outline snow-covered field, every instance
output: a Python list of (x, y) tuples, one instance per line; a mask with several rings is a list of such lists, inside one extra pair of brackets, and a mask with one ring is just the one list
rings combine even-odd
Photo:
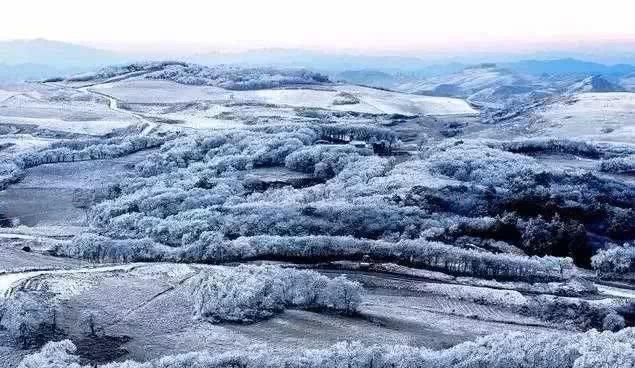
[(232, 119), (222, 118), (222, 113), (229, 113), (235, 111), (232, 108), (221, 105), (214, 104), (209, 106), (202, 110), (196, 109), (187, 109), (180, 111), (164, 113), (159, 116), (170, 121), (178, 122), (178, 126), (182, 126), (196, 129), (205, 130), (224, 129), (244, 127), (245, 125), (243, 122), (237, 119)]
[(231, 99), (232, 92), (217, 87), (185, 85), (169, 81), (153, 80), (133, 79), (101, 84), (87, 88), (111, 96), (128, 103), (144, 103), (149, 104), (190, 102), (203, 100), (224, 102)]
[(571, 99), (548, 106), (540, 115), (546, 121), (543, 133), (545, 135), (565, 137), (575, 137), (597, 141), (635, 143), (635, 93), (617, 92), (607, 93), (583, 93), (574, 95)]
[(132, 165), (144, 158), (149, 152), (143, 151), (138, 153), (115, 159), (58, 163), (41, 165), (27, 170), (22, 180), (4, 191), (0, 191), (0, 211), (6, 216), (17, 220), (24, 225), (33, 226), (84, 226), (85, 210), (77, 207), (86, 195), (89, 199), (93, 190), (98, 192), (111, 184), (116, 183), (132, 171)]
[(41, 101), (29, 99), (10, 99), (0, 103), (0, 124), (5, 125), (32, 126), (39, 128), (55, 131), (70, 133), (90, 135), (104, 135), (118, 128), (125, 128), (136, 123), (129, 116), (109, 109), (106, 105), (97, 103), (77, 101), (72, 102), (48, 101)]
[(7, 146), (2, 150), (2, 154), (6, 157), (15, 157), (23, 153), (31, 152), (32, 151), (43, 148), (49, 145), (49, 144), (55, 140), (50, 138), (35, 137), (30, 134), (8, 134), (4, 135), (0, 135), (0, 146)]
[[(358, 86), (348, 85), (334, 86), (334, 90), (314, 89), (286, 89), (247, 91), (236, 93), (234, 97), (248, 101), (255, 101), (268, 104), (287, 106), (316, 108), (374, 114), (428, 115), (468, 115), (478, 113), (464, 100), (454, 98), (419, 96)], [(341, 105), (333, 103), (340, 93), (347, 93), (357, 98), (360, 103), (345, 104)]]
[(12, 101), (17, 101), (22, 100), (26, 101), (31, 100), (38, 100), (49, 94), (51, 90), (45, 86), (22, 83), (17, 83), (13, 84), (0, 84), (0, 104), (8, 103)]
[[(158, 104), (163, 103), (178, 103), (200, 101), (212, 101), (220, 103), (257, 103), (283, 106), (316, 108), (374, 114), (433, 115), (467, 115), (477, 113), (465, 100), (451, 98), (419, 96), (350, 85), (336, 86), (332, 88), (316, 88), (268, 89), (252, 91), (228, 91), (217, 87), (199, 86), (191, 86), (165, 81), (143, 80), (127, 80), (90, 87), (91, 90), (106, 94), (128, 103)], [(338, 96), (342, 92), (351, 94), (359, 99), (359, 103), (347, 104), (334, 104)]]

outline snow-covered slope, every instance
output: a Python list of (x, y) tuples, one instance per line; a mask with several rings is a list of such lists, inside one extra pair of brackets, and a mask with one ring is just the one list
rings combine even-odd
[(621, 92), (625, 91), (623, 87), (616, 83), (614, 83), (599, 75), (595, 75), (586, 78), (574, 84), (569, 88), (568, 92), (571, 93), (598, 92)]
[(483, 65), (485, 66), (467, 68), (457, 73), (402, 84), (397, 90), (411, 93), (462, 96), (466, 97), (481, 90), (488, 88), (494, 88), (502, 86), (523, 85), (528, 84), (527, 80), (511, 72), (492, 65)]
[(574, 137), (602, 141), (616, 141), (630, 143), (635, 142), (635, 93), (613, 92), (605, 93), (583, 93), (577, 94), (570, 98), (549, 106), (539, 115), (545, 120), (545, 134), (569, 138)]
[(165, 80), (190, 85), (199, 85), (214, 86), (234, 90), (245, 90), (281, 87), (293, 85), (320, 84), (330, 84), (328, 77), (324, 75), (302, 69), (278, 69), (266, 67), (253, 68), (234, 65), (222, 65), (208, 66), (176, 61), (169, 61), (165, 62), (147, 62), (110, 66), (96, 72), (77, 75), (66, 79), (66, 82), (79, 83), (86, 85), (109, 82), (136, 77), (154, 80)]
[(123, 81), (94, 86), (90, 89), (129, 103), (163, 103), (168, 101), (175, 102), (214, 101), (220, 103), (262, 104), (300, 108), (315, 108), (339, 111), (348, 111), (360, 113), (379, 114), (426, 115), (468, 115), (478, 113), (464, 100), (456, 98), (425, 96), (386, 91), (372, 88), (350, 85), (339, 85), (331, 87), (313, 86), (289, 89), (265, 89), (245, 91), (229, 91), (218, 87), (185, 85), (167, 81), (130, 79)]
[[(330, 90), (298, 89), (268, 90), (241, 92), (235, 94), (236, 98), (243, 98), (247, 100), (254, 100), (270, 104), (298, 107), (320, 108), (332, 110), (377, 114), (428, 115), (469, 115), (478, 112), (462, 99), (443, 97), (423, 96), (387, 91), (365, 87), (349, 85), (342, 85)], [(354, 96), (359, 102), (358, 103), (340, 104), (336, 102), (338, 98), (343, 93)]]
[(231, 92), (218, 87), (187, 85), (170, 81), (158, 80), (129, 79), (110, 83), (99, 84), (88, 88), (91, 90), (109, 96), (126, 103), (146, 103), (150, 104), (169, 103), (181, 103), (205, 100), (214, 100), (224, 101), (228, 100)]
[(491, 64), (487, 64), (479, 66), (470, 67), (456, 73), (434, 77), (426, 79), (403, 83), (394, 89), (405, 92), (424, 95), (456, 97), (465, 98), (473, 104), (490, 107), (500, 107), (506, 102), (512, 99), (522, 99), (530, 97), (532, 93), (545, 90), (545, 86), (535, 77), (526, 77)]
[(25, 90), (25, 86), (17, 86), (0, 88), (0, 102), (0, 126), (13, 126), (25, 129), (39, 128), (57, 132), (92, 135), (103, 135), (109, 133), (114, 129), (121, 128), (127, 128), (136, 122), (127, 115), (111, 110), (103, 101), (97, 100), (89, 94), (70, 94), (56, 87), (30, 86), (31, 90)]

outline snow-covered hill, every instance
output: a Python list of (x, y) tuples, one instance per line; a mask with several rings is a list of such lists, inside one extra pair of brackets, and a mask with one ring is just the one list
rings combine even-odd
[(153, 80), (165, 80), (190, 85), (212, 86), (235, 90), (247, 90), (273, 88), (294, 85), (317, 84), (330, 84), (328, 77), (324, 75), (302, 69), (279, 69), (264, 67), (257, 68), (228, 65), (207, 66), (177, 61), (167, 61), (163, 62), (146, 62), (106, 67), (96, 72), (83, 74), (67, 78), (66, 82), (80, 82), (88, 85), (121, 80), (135, 77)]
[(626, 90), (620, 85), (616, 83), (612, 82), (600, 75), (595, 75), (586, 78), (572, 85), (568, 90), (569, 93), (599, 92), (622, 92)]
[(548, 106), (539, 116), (545, 121), (544, 135), (560, 136), (567, 138), (573, 137), (589, 139), (597, 141), (618, 141), (632, 144), (635, 140), (635, 93), (614, 92), (580, 93), (562, 101)]
[(487, 64), (476, 67), (467, 68), (457, 73), (436, 77), (426, 79), (402, 84), (397, 88), (401, 91), (412, 93), (451, 96), (462, 96), (467, 97), (472, 94), (484, 89), (505, 86), (527, 85), (529, 81), (509, 71), (499, 68), (494, 65)]
[(424, 95), (459, 97), (464, 98), (475, 104), (490, 107), (499, 107), (511, 99), (525, 99), (533, 92), (549, 93), (537, 77), (529, 76), (524, 76), (492, 64), (485, 64), (477, 66), (466, 68), (456, 73), (428, 78), (421, 80), (406, 82), (399, 85), (394, 89), (405, 92)]
[[(242, 92), (235, 94), (235, 98), (243, 98), (247, 100), (257, 101), (269, 104), (298, 107), (304, 107), (375, 114), (428, 115), (469, 115), (478, 113), (466, 101), (456, 98), (428, 96), (419, 96), (410, 94), (386, 91), (364, 87), (348, 85), (342, 85), (330, 90), (300, 89), (272, 89), (249, 92)], [(352, 103), (342, 104), (337, 103), (337, 99), (341, 94), (345, 94), (356, 97), (356, 101)]]
[(90, 87), (91, 89), (125, 102), (132, 103), (155, 104), (167, 102), (181, 102), (212, 101), (218, 104), (246, 104), (273, 105), (281, 107), (322, 109), (336, 111), (375, 114), (428, 115), (473, 115), (478, 112), (464, 100), (457, 98), (425, 96), (381, 90), (372, 88), (350, 85), (334, 85), (327, 88), (318, 84), (304, 86), (300, 88), (275, 88), (241, 91), (232, 91), (217, 87), (188, 85), (162, 80), (149, 80), (137, 78)]

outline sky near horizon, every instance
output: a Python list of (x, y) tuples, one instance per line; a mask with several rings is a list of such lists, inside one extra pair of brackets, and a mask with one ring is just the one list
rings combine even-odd
[(156, 49), (167, 48), (190, 49), (213, 48), (225, 50), (270, 47), (303, 48), (330, 50), (383, 51), (414, 52), (420, 50), (453, 51), (469, 48), (480, 51), (523, 51), (547, 46), (578, 47), (594, 42), (619, 43), (635, 41), (635, 0), (534, 0), (530, 1), (502, 0), (477, 1), (471, 0), (384, 0), (380, 1), (342, 0), (283, 0), (255, 1), (241, 0), (219, 1), (109, 0), (105, 1), (69, 0), (21, 0), (3, 3), (0, 15), (0, 40), (44, 38), (92, 45), (125, 51), (137, 48)]

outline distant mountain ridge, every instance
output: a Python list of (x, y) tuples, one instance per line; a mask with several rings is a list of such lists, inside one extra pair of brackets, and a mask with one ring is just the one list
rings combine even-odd
[(203, 64), (236, 64), (250, 66), (268, 66), (315, 69), (322, 71), (335, 71), (371, 69), (381, 71), (411, 71), (420, 70), (425, 61), (417, 57), (399, 56), (382, 56), (326, 53), (314, 51), (287, 49), (261, 49), (234, 53), (212, 53), (196, 55), (187, 58), (188, 60)]
[(27, 63), (10, 65), (0, 63), (0, 81), (5, 82), (17, 82), (33, 80), (39, 80), (59, 75), (75, 72), (76, 69), (67, 70), (48, 65)]
[(0, 63), (9, 65), (24, 64), (36, 64), (57, 67), (84, 67), (90, 65), (105, 65), (124, 61), (126, 57), (113, 52), (85, 46), (62, 42), (39, 39), (33, 40), (20, 40), (0, 42)]
[(518, 73), (538, 75), (545, 74), (583, 74), (622, 75), (635, 72), (635, 66), (626, 64), (607, 65), (598, 63), (585, 61), (571, 58), (563, 58), (565, 59), (543, 60), (525, 60), (509, 63), (502, 63), (498, 65)]
[(40, 39), (30, 40), (0, 41), (0, 81), (7, 82), (14, 82), (28, 80), (38, 80), (61, 75), (65, 75), (92, 70), (107, 65), (126, 61), (126, 57), (109, 51), (69, 43)]
[[(373, 78), (370, 72), (385, 73), (389, 76), (374, 75), (378, 78), (383, 78), (384, 87), (408, 79), (412, 80), (452, 74), (474, 66), (474, 63), (462, 63), (455, 60), (443, 62), (438, 57), (434, 58), (409, 56), (387, 56), (322, 52), (296, 49), (260, 49), (233, 53), (201, 53), (194, 55), (184, 55), (178, 58), (186, 61), (209, 65), (214, 64), (236, 64), (246, 66), (268, 66), (280, 68), (305, 68), (338, 77), (344, 72), (344, 79), (357, 79), (356, 83), (369, 84)], [(142, 54), (126, 54), (70, 43), (40, 39), (30, 40), (0, 41), (0, 80), (13, 79), (35, 79), (50, 75), (57, 70), (66, 75), (70, 73), (98, 69), (107, 65), (127, 63), (133, 61), (158, 59), (156, 55), (146, 57)], [(622, 64), (608, 65), (571, 58), (543, 60), (521, 60), (509, 62), (486, 64), (520, 74), (540, 76), (544, 74), (553, 75), (563, 74), (584, 76), (599, 75), (618, 77), (635, 73), (635, 65)], [(496, 61), (493, 54), (492, 61)]]

